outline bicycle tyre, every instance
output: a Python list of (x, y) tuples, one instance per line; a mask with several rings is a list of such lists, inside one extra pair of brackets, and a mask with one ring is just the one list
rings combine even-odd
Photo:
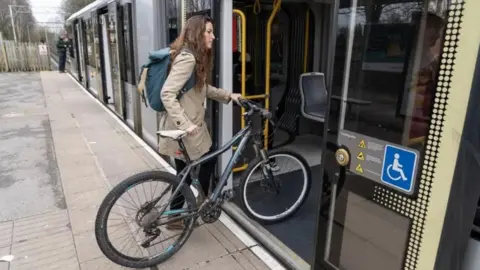
[[(163, 182), (169, 184), (174, 185), (178, 182), (175, 175), (162, 171), (146, 171), (131, 176), (122, 181), (109, 192), (102, 202), (97, 213), (95, 224), (95, 236), (100, 249), (105, 256), (113, 262), (124, 267), (137, 268), (143, 268), (152, 267), (165, 261), (178, 252), (189, 238), (193, 230), (194, 219), (182, 232), (175, 245), (166, 251), (151, 258), (136, 258), (125, 255), (118, 251), (111, 243), (107, 234), (107, 222), (109, 213), (117, 200), (130, 188), (141, 183), (153, 180)], [(184, 185), (181, 192), (191, 209), (196, 206), (196, 200), (191, 190), (188, 185)]]
[(298, 153), (288, 150), (281, 149), (283, 150), (274, 150), (267, 153), (267, 158), (269, 159), (272, 157), (281, 155), (285, 156), (289, 156), (299, 162), (303, 168), (306, 175), (305, 183), (305, 189), (297, 201), (296, 206), (289, 211), (289, 213), (276, 218), (263, 218), (251, 211), (247, 204), (246, 199), (245, 193), (248, 180), (251, 175), (253, 171), (262, 161), (261, 157), (257, 157), (248, 164), (248, 169), (244, 172), (242, 176), (240, 185), (241, 189), (241, 206), (245, 213), (252, 219), (264, 225), (277, 223), (287, 219), (294, 215), (301, 207), (305, 202), (309, 194), (310, 189), (312, 180), (311, 177), (311, 170), (309, 166), (307, 161), (301, 156)]

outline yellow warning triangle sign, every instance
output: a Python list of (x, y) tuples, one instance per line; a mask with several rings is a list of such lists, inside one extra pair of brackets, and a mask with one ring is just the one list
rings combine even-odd
[(361, 140), (361, 141), (358, 146), (358, 147), (362, 148), (366, 148), (366, 145), (364, 140)]
[(362, 164), (358, 164), (356, 168), (356, 171), (359, 173), (363, 174), (363, 169), (361, 165)]
[(357, 159), (362, 160), (362, 161), (365, 160), (364, 154), (361, 152), (359, 152), (358, 156), (357, 154)]

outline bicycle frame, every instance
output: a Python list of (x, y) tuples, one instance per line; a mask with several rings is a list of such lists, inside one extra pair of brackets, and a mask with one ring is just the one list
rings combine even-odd
[(204, 156), (193, 162), (187, 162), (187, 166), (181, 171), (182, 179), (180, 182), (179, 186), (182, 186), (185, 182), (187, 177), (193, 168), (206, 162), (221, 155), (233, 146), (236, 142), (240, 140), (238, 147), (233, 156), (231, 157), (216, 186), (215, 189), (210, 196), (210, 201), (216, 201), (221, 191), (232, 171), (234, 165), (236, 161), (248, 142), (252, 135), (252, 126), (250, 122), (246, 127), (240, 130), (229, 142), (225, 144), (219, 149), (209, 154)]
[[(185, 149), (183, 141), (179, 141), (180, 147), (184, 153), (187, 161), (187, 165), (177, 176), (177, 178), (181, 177), (181, 181), (175, 189), (168, 203), (164, 205), (159, 213), (157, 218), (166, 215), (173, 215), (192, 211), (180, 210), (165, 211), (168, 206), (178, 193), (185, 183), (188, 176), (193, 168), (206, 162), (221, 155), (233, 146), (238, 141), (240, 141), (236, 151), (229, 161), (225, 169), (222, 174), (220, 179), (211, 195), (199, 208), (195, 209), (193, 213), (189, 213), (188, 216), (194, 215), (208, 202), (215, 202), (218, 198), (232, 171), (235, 163), (241, 153), (252, 136), (252, 125), (250, 120), (247, 125), (236, 134), (230, 141), (214, 152), (204, 156), (195, 161), (191, 162)], [(151, 204), (155, 205), (160, 200), (162, 196), (152, 200)], [(255, 151), (259, 151), (254, 143)], [(160, 223), (156, 226), (163, 225), (163, 223)], [(179, 217), (179, 220), (186, 217)]]

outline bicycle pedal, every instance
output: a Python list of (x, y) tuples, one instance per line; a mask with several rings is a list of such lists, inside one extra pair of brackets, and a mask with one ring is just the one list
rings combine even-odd
[(271, 166), (270, 168), (272, 172), (276, 172), (280, 171), (280, 167), (277, 165), (273, 165), (275, 166)]

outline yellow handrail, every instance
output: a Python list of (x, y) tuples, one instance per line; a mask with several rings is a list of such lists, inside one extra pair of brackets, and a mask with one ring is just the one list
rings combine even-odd
[[(244, 96), (246, 95), (246, 17), (244, 13), (240, 10), (236, 9), (233, 9), (233, 13), (237, 14), (240, 17), (241, 21), (241, 95)], [(245, 121), (243, 117), (242, 116), (241, 122), (242, 129), (245, 125)], [(244, 111), (246, 110), (242, 107), (241, 109), (242, 113), (243, 116)]]
[[(265, 94), (268, 98), (265, 99), (265, 108), (269, 111), (270, 82), (271, 56), (271, 28), (273, 21), (281, 6), (282, 0), (275, 0), (274, 7), (270, 16), (268, 20), (267, 26), (266, 41), (266, 54), (265, 85)], [(268, 145), (268, 120), (265, 120), (264, 139), (264, 148), (267, 149)]]
[(261, 7), (260, 0), (256, 0), (254, 4), (254, 8), (253, 10), (254, 14), (258, 15), (261, 11)]
[(421, 137), (416, 137), (408, 140), (407, 145), (408, 146), (415, 144), (420, 143), (423, 145), (425, 141), (426, 136), (419, 136)]
[[(241, 21), (241, 77), (241, 95), (245, 97), (246, 95), (246, 36), (247, 38), (246, 31), (247, 26), (246, 23), (246, 17), (244, 13), (240, 10), (238, 9), (233, 9), (233, 13), (238, 15), (240, 17)], [(231, 171), (235, 172), (247, 169), (248, 164), (244, 164), (243, 166), (236, 168), (235, 168)], [(245, 124), (245, 121), (243, 117), (241, 117), (241, 128), (244, 128)], [(241, 111), (242, 116), (245, 112), (245, 110), (242, 106)], [(235, 150), (236, 148), (237, 147), (232, 148)]]

